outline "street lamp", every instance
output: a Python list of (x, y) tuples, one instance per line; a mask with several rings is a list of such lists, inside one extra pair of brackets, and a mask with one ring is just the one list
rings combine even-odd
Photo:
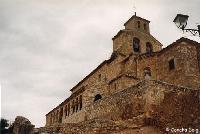
[(197, 29), (185, 29), (186, 25), (187, 27), (187, 23), (189, 16), (188, 15), (178, 14), (177, 15), (174, 20), (173, 22), (175, 23), (178, 28), (184, 30), (182, 31), (190, 32), (193, 36), (194, 34), (194, 36), (198, 33), (200, 37), (200, 25), (196, 26), (199, 28)]

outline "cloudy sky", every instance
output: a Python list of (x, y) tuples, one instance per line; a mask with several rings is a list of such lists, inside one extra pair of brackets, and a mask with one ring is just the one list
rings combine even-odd
[(119, 30), (124, 28), (123, 25), (134, 13), (134, 7), (136, 7), (137, 15), (150, 20), (151, 33), (165, 46), (170, 44), (182, 36), (199, 41), (199, 37), (193, 37), (188, 34), (184, 34), (174, 25), (173, 20), (177, 13), (180, 13), (189, 15), (189, 27), (196, 28), (197, 23), (200, 23), (200, 15), (199, 0), (134, 0), (45, 0), (0, 0), (0, 72), (1, 94), (1, 116), (13, 121), (18, 114), (27, 117), (34, 124), (38, 127), (45, 125), (45, 114), (47, 113), (70, 95), (69, 90), (104, 60), (108, 58), (112, 52), (112, 38)]

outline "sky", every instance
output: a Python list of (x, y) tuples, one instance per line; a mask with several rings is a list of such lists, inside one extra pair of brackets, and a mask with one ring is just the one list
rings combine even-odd
[(142, 17), (151, 21), (150, 26), (151, 34), (165, 46), (165, 47), (181, 37), (186, 37), (200, 42), (200, 38), (191, 36), (190, 34), (185, 34), (174, 25), (173, 20), (178, 13), (189, 15), (188, 28), (195, 28), (198, 23), (200, 24), (200, 15), (199, 0), (118, 0), (37, 0), (0, 0), (0, 80), (1, 88), (1, 116), (12, 121), (19, 115), (28, 118), (37, 127), (45, 126), (45, 115), (65, 99), (70, 96), (70, 89), (74, 86), (95, 68), (104, 60), (109, 58), (112, 52), (112, 38), (119, 30), (124, 29), (123, 25), (136, 11), (138, 16)]

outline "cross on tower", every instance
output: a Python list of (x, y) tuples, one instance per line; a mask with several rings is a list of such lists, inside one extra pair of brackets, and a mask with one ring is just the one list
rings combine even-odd
[(136, 5), (134, 1), (133, 6), (133, 10), (135, 14), (136, 17)]

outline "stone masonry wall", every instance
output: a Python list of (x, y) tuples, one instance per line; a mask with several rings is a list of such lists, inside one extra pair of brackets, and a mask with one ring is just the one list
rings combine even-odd
[[(158, 63), (157, 63), (159, 68), (158, 69), (158, 78), (159, 80), (168, 82), (173, 84), (182, 85), (188, 87), (194, 87), (195, 89), (195, 84), (192, 84), (192, 79), (196, 77), (199, 78), (200, 75), (198, 69), (198, 62), (197, 58), (196, 47), (195, 46), (184, 43), (180, 43), (182, 44), (175, 45), (167, 51), (163, 52), (158, 58)], [(169, 61), (170, 59), (174, 59), (175, 63), (175, 69), (171, 70), (169, 70)]]
[(157, 79), (158, 71), (159, 66), (158, 66), (157, 62), (158, 60), (157, 55), (153, 56), (147, 54), (142, 56), (141, 56), (137, 58), (137, 77), (141, 79), (144, 79), (144, 72), (145, 68), (150, 68), (151, 74), (151, 79), (157, 80), (155, 79)]
[(84, 107), (81, 111), (77, 112), (74, 113), (73, 116), (63, 116), (63, 120), (62, 123), (72, 123), (70, 122), (76, 123), (81, 122), (85, 120), (85, 116)]
[(34, 131), (37, 132), (32, 134), (50, 134), (54, 133), (65, 134), (162, 134), (164, 133), (157, 128), (152, 126), (142, 126), (134, 124), (133, 125), (131, 121), (116, 121), (101, 119), (93, 119), (95, 120), (91, 120), (74, 124), (69, 124), (71, 123), (65, 124), (56, 124), (53, 126), (43, 127), (36, 130)]
[[(136, 30), (141, 31), (146, 33), (150, 33), (149, 24), (149, 22), (144, 20), (145, 19), (142, 19), (138, 17), (134, 16), (134, 19), (132, 19), (127, 23), (125, 25), (125, 29), (131, 30), (129, 29), (134, 30)], [(140, 22), (140, 27), (138, 27), (138, 22)], [(145, 28), (144, 26), (145, 24)]]
[[(113, 120), (128, 119), (128, 113), (127, 114), (123, 113), (127, 108), (131, 110), (126, 112), (129, 112), (132, 110), (137, 110), (134, 112), (129, 113), (130, 115), (131, 113), (130, 117), (136, 116), (138, 116), (140, 112), (138, 111), (143, 111), (143, 109), (137, 108), (136, 108), (139, 104), (140, 106), (144, 105), (144, 101), (142, 101), (142, 98), (139, 98), (132, 93), (132, 92), (136, 92), (136, 90), (125, 90), (115, 94), (110, 97), (102, 99), (86, 108), (87, 113), (86, 114), (87, 119), (100, 118), (104, 118)], [(133, 105), (134, 104), (136, 105)]]
[(200, 90), (196, 90), (188, 88), (177, 86), (163, 82), (159, 81), (142, 81), (134, 86), (128, 88), (120, 92), (114, 94), (109, 97), (106, 97), (100, 100), (89, 106), (85, 108), (86, 117), (84, 122), (67, 124), (60, 124), (48, 127), (40, 128), (40, 133), (44, 132), (53, 133), (53, 132), (65, 134), (74, 134), (72, 133), (81, 134), (85, 133), (90, 134), (95, 134), (99, 133), (104, 134), (110, 133), (111, 134), (135, 134), (139, 133), (150, 134), (159, 134), (166, 133), (166, 128), (192, 128), (196, 130), (200, 130)]
[(135, 59), (137, 57), (135, 55), (131, 55), (129, 58), (124, 61), (124, 66), (123, 70), (124, 68), (124, 73), (129, 74), (135, 77), (137, 77), (137, 63)]
[[(86, 80), (81, 84), (77, 88), (77, 92), (82, 85), (86, 90), (81, 94), (83, 99), (83, 108), (88, 105), (93, 104), (95, 95), (100, 94), (103, 98), (120, 91), (128, 87), (137, 83), (139, 79), (144, 79), (144, 69), (148, 66), (151, 70), (151, 79), (165, 81), (172, 84), (178, 85), (182, 85), (187, 87), (198, 88), (199, 90), (200, 84), (200, 75), (198, 59), (198, 51), (196, 46), (184, 42), (174, 45), (169, 48), (165, 48), (165, 49), (158, 53), (147, 54), (143, 54), (137, 57), (137, 58), (133, 55), (129, 57), (124, 57), (119, 55), (113, 60), (109, 63), (104, 65)], [(78, 114), (70, 112), (70, 117), (62, 117), (61, 122), (67, 122), (82, 121), (85, 119), (84, 114)], [(64, 108), (67, 103), (55, 109), (53, 114), (54, 118), (54, 122), (58, 122), (60, 117), (59, 117), (61, 109), (65, 109)], [(175, 64), (175, 69), (169, 71), (169, 60), (174, 58)], [(47, 125), (50, 125), (51, 119), (48, 115), (47, 120)], [(71, 104), (73, 99), (74, 101), (77, 96), (74, 96), (69, 103)], [(136, 78), (129, 78), (124, 75), (128, 75)], [(79, 115), (79, 119), (76, 119), (78, 115)], [(138, 80), (134, 79), (137, 78)]]
[(101, 100), (87, 107), (86, 108), (86, 116), (87, 120), (91, 119), (100, 118), (110, 119), (115, 121), (120, 120), (124, 120), (135, 119), (137, 125), (138, 121), (137, 118), (143, 118), (145, 123), (149, 125), (154, 125), (159, 127), (164, 130), (167, 127), (176, 127), (180, 126), (187, 127), (192, 126), (200, 129), (200, 99), (200, 91), (187, 88), (180, 87), (157, 81), (143, 81), (135, 86), (128, 88), (109, 97)]
[[(52, 124), (51, 121), (52, 120), (50, 116), (53, 115), (54, 119), (53, 120), (54, 123), (61, 122), (74, 122), (79, 122), (84, 120), (84, 114), (83, 109), (80, 111), (76, 112), (71, 112), (73, 111), (72, 108), (73, 100), (75, 103), (78, 96), (82, 95), (82, 106), (84, 109), (84, 107), (93, 103), (94, 101), (95, 95), (99, 94), (103, 97), (110, 95), (108, 84), (109, 81), (117, 76), (121, 73), (121, 66), (120, 62), (122, 61), (122, 57), (118, 56), (113, 61), (113, 62), (105, 64), (94, 73), (87, 79), (82, 82), (84, 83), (82, 83), (74, 89), (73, 94), (75, 94), (79, 90), (82, 88), (87, 89), (82, 93), (78, 95), (71, 97), (69, 101), (64, 103), (64, 104), (59, 106), (55, 109), (51, 113), (47, 115), (46, 120), (47, 121), (46, 125), (48, 125)], [(69, 116), (65, 116), (65, 107), (68, 105), (70, 105), (70, 112)], [(61, 117), (60, 116), (60, 115), (64, 115)], [(60, 121), (60, 117), (61, 119), (61, 121)]]
[(151, 43), (153, 47), (153, 51), (156, 52), (156, 51), (160, 51), (162, 46), (158, 41), (148, 34), (141, 32), (137, 31), (123, 30), (118, 37), (119, 38), (114, 39), (113, 43), (114, 51), (118, 51), (122, 53), (123, 54), (128, 55), (133, 52), (133, 38), (135, 37), (139, 39), (140, 41), (140, 47), (141, 53), (146, 53), (146, 43), (149, 42)]
[(123, 75), (115, 80), (113, 82), (109, 83), (109, 87), (110, 95), (114, 94), (115, 93), (123, 90), (133, 85), (136, 85), (139, 81), (139, 79), (137, 79), (131, 76), (129, 76), (125, 74), (126, 75)]
[[(120, 31), (113, 39), (113, 52), (109, 60), (103, 62), (93, 71), (75, 86), (71, 89), (72, 93), (71, 96), (64, 101), (46, 115), (46, 125), (51, 125), (57, 123), (75, 123), (99, 117), (106, 117), (112, 120), (123, 119), (143, 114), (137, 111), (145, 110), (146, 106), (152, 105), (146, 102), (145, 95), (141, 96), (136, 93), (142, 94), (146, 94), (146, 87), (142, 86), (142, 90), (140, 90), (141, 85), (136, 84), (141, 80), (146, 79), (164, 81), (175, 85), (179, 85), (195, 89), (200, 89), (200, 44), (188, 39), (182, 38), (170, 45), (166, 48), (162, 49), (162, 44), (153, 37), (149, 32), (149, 21), (141, 18), (134, 15), (125, 25), (125, 29)], [(139, 45), (139, 51), (135, 52), (133, 49), (133, 39), (136, 38), (140, 39)], [(151, 86), (146, 85), (150, 91), (157, 89), (160, 85), (154, 82)], [(169, 69), (169, 60), (174, 59), (175, 66), (173, 69)], [(151, 44), (154, 51), (150, 52), (148, 51), (147, 43)], [(95, 102), (95, 96), (99, 94), (102, 101)], [(133, 85), (134, 92), (131, 90), (123, 90)], [(162, 85), (162, 87), (158, 90), (164, 91), (166, 87)], [(145, 112), (145, 117), (151, 116), (149, 112)], [(109, 100), (105, 103), (103, 102), (104, 98)], [(125, 109), (131, 110), (124, 114)], [(159, 99), (163, 102), (163, 98), (157, 98)], [(133, 92), (130, 95), (127, 91)], [(152, 88), (152, 85), (158, 86)], [(109, 99), (110, 95), (112, 96), (111, 100)], [(120, 91), (121, 95), (117, 95)], [(126, 96), (122, 94), (126, 94)], [(65, 109), (69, 108), (69, 110)], [(130, 116), (126, 116), (130, 114)]]

